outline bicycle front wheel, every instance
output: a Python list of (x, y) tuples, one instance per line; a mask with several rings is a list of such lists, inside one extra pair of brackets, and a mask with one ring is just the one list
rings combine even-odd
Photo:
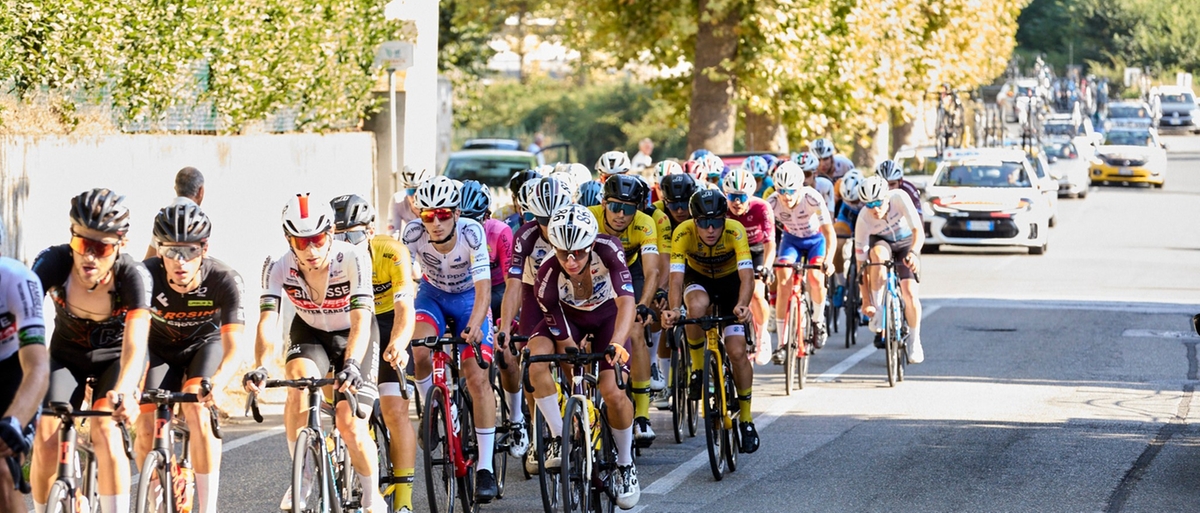
[(392, 465), (390, 457), (390, 434), (382, 418), (377, 401), (369, 423), (370, 436), (376, 443), (379, 461), (378, 465), (380, 477), (378, 488), (385, 501), (386, 509), (389, 513), (393, 511), (394, 486), (390, 481), (393, 475)]
[(432, 513), (451, 513), (454, 509), (458, 491), (453, 458), (450, 446), (451, 436), (447, 400), (441, 387), (432, 387), (427, 397), (422, 425), (424, 444), (424, 456), (425, 478), (427, 489), (428, 505)]
[(684, 426), (686, 420), (685, 411), (687, 401), (686, 392), (688, 386), (687, 382), (688, 369), (683, 367), (686, 341), (679, 340), (675, 330), (667, 330), (667, 342), (672, 344), (672, 348), (670, 360), (669, 380), (671, 395), (671, 403), (672, 425), (675, 442), (679, 444), (683, 442)]
[(591, 471), (593, 452), (590, 434), (590, 419), (587, 402), (571, 396), (568, 400), (564, 421), (561, 451), (561, 478), (563, 511), (567, 513), (576, 512), (591, 512)]
[(329, 502), (325, 487), (327, 478), (323, 464), (325, 456), (324, 443), (319, 433), (311, 429), (305, 429), (300, 432), (295, 444), (292, 478), (292, 513), (320, 513), (331, 511), (333, 506)]
[(898, 329), (893, 325), (892, 312), (893, 307), (892, 302), (889, 298), (885, 303), (884, 322), (884, 332), (888, 385), (893, 388), (896, 384), (898, 379), (898, 362), (899, 350)]
[(787, 310), (787, 320), (784, 333), (779, 334), (781, 346), (784, 352), (785, 395), (790, 395), (795, 387), (798, 359), (797, 355), (798, 327), (798, 317), (799, 307), (794, 296)]
[[(561, 466), (557, 469), (548, 469), (545, 464), (545, 454), (546, 448), (552, 437), (543, 415), (540, 409), (535, 408), (535, 419), (536, 431), (534, 435), (536, 444), (536, 455), (538, 466), (539, 485), (542, 497), (543, 509), (545, 513), (557, 513), (559, 509), (561, 491), (562, 487), (560, 486)], [(535, 450), (532, 446), (530, 450)]]
[(705, 351), (706, 364), (703, 371), (702, 400), (705, 430), (710, 467), (715, 479), (719, 481), (723, 479), (725, 471), (725, 454), (726, 436), (724, 422), (724, 412), (726, 405), (723, 397), (723, 384), (720, 379), (719, 366), (716, 356), (710, 351)]
[(154, 513), (160, 511), (164, 511), (163, 506), (169, 503), (168, 489), (161, 483), (173, 483), (167, 470), (168, 462), (164, 453), (158, 450), (154, 450), (148, 453), (144, 461), (138, 481), (135, 502), (136, 513)]
[(57, 480), (52, 485), (49, 495), (46, 511), (49, 513), (75, 513), (75, 507), (71, 492), (65, 481)]
[(733, 472), (737, 470), (737, 455), (740, 451), (740, 440), (739, 423), (740, 403), (737, 398), (737, 388), (733, 378), (732, 367), (729, 362), (724, 361), (724, 388), (728, 414), (732, 420), (731, 428), (725, 430), (724, 449), (725, 457), (729, 471)]

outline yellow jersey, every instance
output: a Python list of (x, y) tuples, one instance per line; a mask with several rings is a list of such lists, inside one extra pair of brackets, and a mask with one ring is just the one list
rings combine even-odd
[(680, 223), (674, 230), (671, 257), (671, 273), (684, 273), (688, 268), (707, 277), (722, 278), (737, 272), (741, 269), (753, 269), (753, 264), (746, 232), (744, 227), (738, 220), (726, 219), (724, 231), (714, 245), (710, 246), (703, 242), (692, 219)]
[(392, 312), (396, 302), (413, 299), (415, 284), (411, 267), (411, 256), (406, 246), (388, 235), (377, 235), (369, 241), (369, 246), (373, 271), (372, 285), (374, 297), (375, 311), (376, 315)]
[(660, 254), (669, 256), (671, 252), (671, 235), (672, 231), (671, 222), (667, 213), (662, 208), (655, 208), (652, 215), (652, 219), (654, 220), (656, 227), (658, 250)]
[[(644, 252), (648, 254), (658, 254), (658, 237), (654, 218), (639, 210), (635, 214), (633, 221), (619, 234), (610, 234), (619, 238), (625, 252), (627, 264), (631, 266), (636, 262), (640, 253)], [(605, 206), (601, 204), (588, 207), (597, 220), (602, 232), (608, 234), (607, 225), (605, 221)]]

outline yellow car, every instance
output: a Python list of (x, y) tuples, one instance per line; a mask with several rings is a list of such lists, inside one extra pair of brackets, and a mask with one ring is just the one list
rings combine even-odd
[(1165, 146), (1159, 139), (1156, 131), (1149, 128), (1114, 128), (1105, 134), (1104, 144), (1097, 148), (1097, 154), (1089, 166), (1089, 178), (1092, 185), (1107, 185), (1113, 183), (1145, 183), (1157, 188), (1162, 188), (1165, 182), (1167, 159)]

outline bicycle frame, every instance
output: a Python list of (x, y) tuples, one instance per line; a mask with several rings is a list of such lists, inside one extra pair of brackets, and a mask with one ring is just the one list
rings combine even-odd
[[(460, 352), (459, 345), (467, 343), (462, 337), (444, 336), (414, 339), (411, 344), (431, 348), (433, 386), (441, 390), (449, 404), (455, 404), (459, 409), (458, 415), (471, 415), (454, 399), (458, 391)], [(456, 478), (464, 478), (476, 461), (467, 458), (463, 451), (462, 434), (455, 431), (449, 409), (444, 416), (447, 437), (448, 451), (454, 465)], [(476, 360), (481, 370), (487, 370), (490, 365), (482, 359), (481, 350), (479, 344), (472, 344)], [(445, 346), (452, 346), (449, 353), (445, 350)]]
[[(89, 445), (78, 445), (78, 434), (74, 422), (79, 418), (112, 417), (112, 411), (84, 410), (74, 411), (70, 403), (51, 403), (48, 411), (43, 407), (42, 414), (56, 416), (60, 422), (58, 433), (58, 465), (56, 481), (65, 484), (69, 512), (76, 509), (76, 497), (81, 479), (86, 487), (85, 491), (90, 499), (98, 477), (95, 453)], [(124, 423), (119, 423), (126, 455), (129, 459), (133, 459), (130, 437)], [(85, 453), (84, 461), (80, 461), (81, 473), (77, 475), (75, 465), (75, 455), (78, 450)]]

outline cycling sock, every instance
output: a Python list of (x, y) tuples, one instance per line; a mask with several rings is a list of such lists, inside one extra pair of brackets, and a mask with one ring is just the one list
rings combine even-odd
[(495, 428), (475, 428), (478, 445), (478, 460), (475, 465), (477, 471), (484, 470), (493, 471), (493, 457), (495, 434)]
[(42, 503), (39, 503), (35, 501), (33, 504), (34, 504), (34, 513), (45, 513), (47, 505)]
[(413, 485), (415, 477), (415, 468), (393, 468), (394, 486), (395, 484), (393, 499), (393, 509), (398, 511), (402, 508), (407, 508), (411, 511), (413, 507), (412, 499)]
[(649, 417), (649, 402), (650, 380), (645, 381), (632, 381), (632, 394), (634, 402), (635, 412), (635, 417)]
[(655, 331), (650, 334), (649, 347), (649, 354), (653, 356), (657, 354), (656, 350), (660, 341), (662, 332), (660, 329), (659, 331)]
[(687, 343), (691, 361), (691, 371), (701, 371), (703, 364), (703, 353), (705, 345), (705, 340), (693, 340), (688, 338)]
[(814, 309), (813, 316), (815, 321), (819, 323), (824, 322), (825, 318), (825, 302), (823, 301), (814, 305)]
[(553, 394), (542, 398), (536, 398), (535, 403), (538, 409), (543, 415), (544, 420), (551, 434), (555, 437), (561, 437), (563, 424), (562, 421), (562, 414), (559, 409), (558, 404), (558, 396)]
[(195, 482), (197, 502), (195, 513), (216, 513), (219, 487), (219, 471), (214, 471), (208, 474), (195, 474)]
[(669, 380), (671, 376), (670, 377), (671, 367), (671, 361), (669, 357), (667, 358), (658, 358), (658, 364), (660, 373), (663, 373), (664, 378)]
[(786, 333), (787, 329), (787, 323), (786, 318), (780, 318), (776, 317), (776, 325), (777, 329), (776, 331), (777, 335), (781, 336)]
[(428, 394), (433, 385), (433, 377), (432, 373), (430, 375), (423, 379), (416, 381), (417, 388), (422, 405), (428, 404)]
[(751, 398), (752, 388), (742, 390), (738, 390), (739, 416), (739, 422), (747, 423), (752, 421), (751, 402)]
[(519, 390), (516, 392), (511, 392), (505, 391), (505, 395), (509, 409), (508, 421), (512, 423), (520, 423), (524, 422), (523, 411), (523, 392)]
[(633, 461), (632, 456), (633, 428), (632, 424), (624, 429), (619, 429), (613, 428), (612, 432), (617, 451), (617, 464), (620, 466), (626, 466), (631, 465)]
[[(375, 502), (375, 498), (379, 495), (377, 487), (367, 486), (363, 486), (363, 491), (360, 504), (364, 510), (368, 510), (374, 506)], [(360, 485), (364, 483), (378, 483), (377, 471), (370, 475), (366, 475), (355, 472)]]
[(116, 495), (100, 495), (99, 498), (100, 509), (101, 513), (124, 513), (130, 511), (130, 498), (128, 493)]

